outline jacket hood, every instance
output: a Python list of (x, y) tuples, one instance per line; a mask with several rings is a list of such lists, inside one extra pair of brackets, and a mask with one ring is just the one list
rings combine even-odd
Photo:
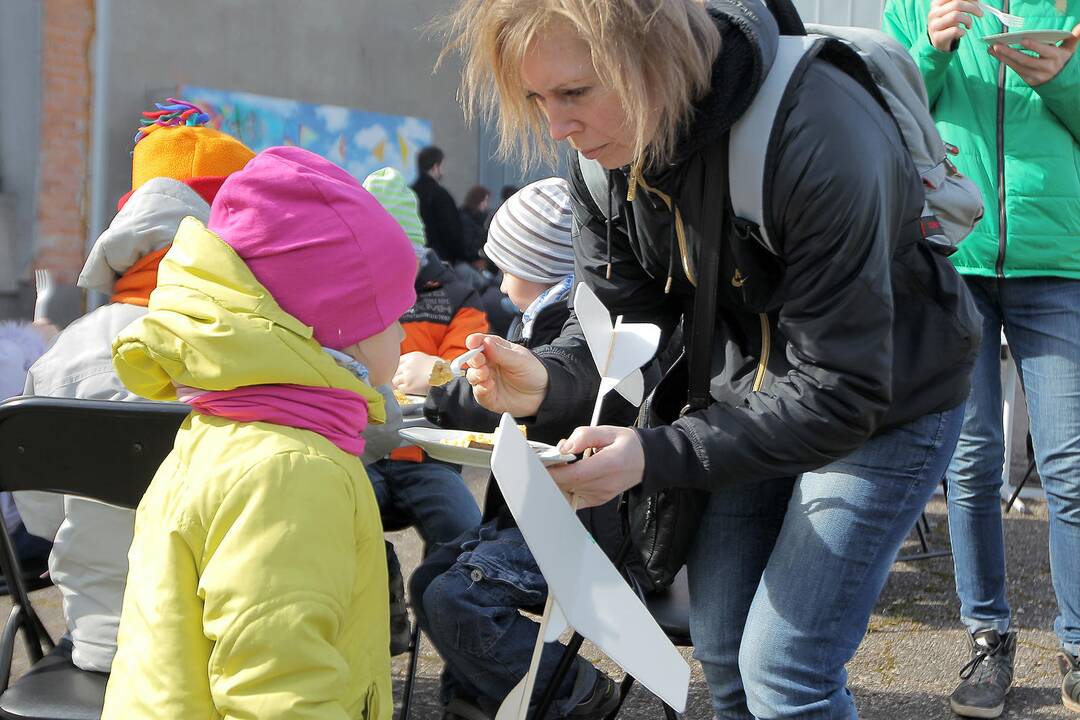
[(90, 252), (77, 283), (81, 288), (112, 294), (114, 284), (124, 273), (143, 257), (171, 243), (182, 220), (190, 215), (205, 223), (209, 219), (210, 207), (198, 193), (181, 182), (171, 178), (159, 177), (147, 181), (134, 192), (106, 230), (100, 235)]
[(160, 264), (158, 285), (150, 297), (148, 314), (129, 325), (113, 343), (114, 366), (123, 383), (136, 394), (152, 400), (176, 400), (175, 384), (214, 391), (257, 385), (280, 384), (346, 389), (366, 398), (371, 422), (385, 421), (385, 401), (377, 391), (337, 364), (314, 338), (312, 329), (284, 311), (231, 247), (193, 217), (182, 221), (172, 247)]
[(706, 8), (721, 34), (721, 50), (712, 68), (711, 91), (695, 104), (693, 118), (679, 139), (675, 154), (676, 162), (713, 143), (737, 121), (750, 105), (777, 53), (779, 32), (776, 20), (760, 0), (707, 0)]

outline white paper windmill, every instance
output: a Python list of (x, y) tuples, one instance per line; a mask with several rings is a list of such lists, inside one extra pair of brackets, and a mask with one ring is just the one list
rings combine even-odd
[[(676, 710), (684, 710), (689, 680), (689, 667), (608, 558), (593, 541), (576, 516), (576, 500), (569, 506), (549, 474), (528, 450), (528, 445), (504, 431), (514, 422), (505, 414), (496, 437), (491, 469), (548, 584), (548, 597), (529, 671), (504, 699), (495, 720), (525, 720), (544, 643), (555, 642), (570, 625)], [(654, 357), (661, 337), (659, 327), (644, 323), (623, 323), (620, 315), (613, 324), (607, 308), (584, 282), (575, 293), (574, 310), (601, 379), (590, 425), (597, 425), (604, 398), (613, 389), (636, 406), (643, 402), (644, 384), (640, 368)]]

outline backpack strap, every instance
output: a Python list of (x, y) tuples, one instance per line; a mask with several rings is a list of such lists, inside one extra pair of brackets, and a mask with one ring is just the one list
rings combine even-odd
[(807, 30), (801, 18), (797, 9), (790, 0), (764, 0), (764, 4), (776, 20), (781, 36), (799, 36), (807, 34)]
[[(688, 387), (687, 404), (681, 414), (706, 409), (712, 402), (710, 391), (712, 362), (716, 324), (720, 248), (730, 227), (729, 216), (731, 206), (727, 203), (714, 203), (704, 211), (697, 261), (697, 281), (691, 325), (684, 336), (684, 344), (688, 351)], [(722, 162), (706, 164), (703, 195), (707, 200), (716, 190), (721, 197), (730, 194), (729, 164)], [(729, 137), (727, 142), (719, 146), (730, 155), (732, 145)]]
[(729, 167), (731, 205), (736, 217), (742, 221), (756, 226), (763, 245), (775, 255), (778, 251), (766, 229), (764, 204), (765, 186), (765, 170), (774, 133), (779, 106), (796, 71), (804, 59), (822, 39), (810, 36), (781, 36), (773, 63), (749, 108), (732, 127), (730, 136)]

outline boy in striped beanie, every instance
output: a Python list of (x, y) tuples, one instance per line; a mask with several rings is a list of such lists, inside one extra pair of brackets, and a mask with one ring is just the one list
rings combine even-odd
[(523, 340), (531, 339), (535, 318), (542, 309), (559, 300), (565, 300), (573, 283), (574, 260), (571, 239), (571, 215), (568, 183), (560, 178), (548, 178), (529, 184), (502, 204), (492, 219), (483, 253), (504, 273), (501, 289), (522, 313), (520, 332)]

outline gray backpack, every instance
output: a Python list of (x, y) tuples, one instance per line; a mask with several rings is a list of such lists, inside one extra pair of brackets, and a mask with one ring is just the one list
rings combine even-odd
[[(753, 102), (730, 132), (729, 176), (741, 178), (730, 186), (732, 208), (739, 219), (757, 226), (759, 239), (770, 252), (777, 254), (765, 221), (765, 163), (779, 105), (796, 70), (810, 51), (823, 41), (841, 42), (858, 54), (898, 125), (907, 148), (922, 179), (926, 197), (921, 225), (922, 233), (934, 249), (945, 255), (950, 255), (984, 215), (982, 198), (974, 182), (959, 173), (947, 156), (956, 149), (947, 150), (930, 113), (926, 90), (921, 74), (905, 48), (882, 32), (864, 28), (809, 25), (805, 36), (780, 35), (776, 57)], [(596, 206), (604, 213), (607, 207), (608, 178), (601, 165), (578, 155), (580, 168)]]
[(907, 148), (922, 179), (926, 197), (922, 221), (922, 233), (934, 249), (946, 255), (950, 255), (984, 215), (982, 198), (974, 182), (959, 173), (948, 157), (949, 153), (939, 134), (930, 112), (926, 90), (921, 74), (905, 48), (882, 32), (865, 28), (807, 25), (807, 36), (781, 36), (775, 59), (751, 106), (732, 128), (730, 139), (729, 172), (742, 181), (731, 184), (732, 206), (737, 216), (758, 226), (760, 237), (767, 248), (775, 254), (764, 219), (764, 182), (766, 152), (778, 109), (793, 74), (809, 51), (824, 39), (842, 42), (859, 55), (900, 129)]

